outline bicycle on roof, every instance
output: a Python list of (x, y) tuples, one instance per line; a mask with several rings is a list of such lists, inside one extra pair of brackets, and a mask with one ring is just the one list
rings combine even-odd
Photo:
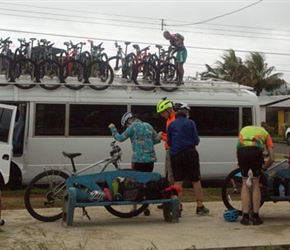
[[(11, 74), (12, 60), (13, 54), (10, 48), (10, 44), (13, 42), (10, 39), (10, 37), (7, 37), (7, 38), (3, 40), (1, 37), (0, 42), (0, 51), (1, 49), (0, 56), (0, 74), (5, 76), (5, 79), (8, 81), (12, 80), (11, 79)], [(8, 83), (6, 84), (0, 84), (0, 86), (5, 86), (9, 85)]]
[[(81, 58), (83, 45), (87, 44), (83, 42), (80, 42), (76, 44), (75, 44), (71, 41), (67, 42), (64, 42), (64, 44), (67, 48), (66, 51), (62, 52), (59, 59), (60, 61), (61, 69), (61, 73), (60, 77), (61, 83), (64, 83), (67, 88), (74, 90), (78, 90), (84, 87), (83, 83), (85, 71), (85, 65), (86, 63), (82, 56)], [(71, 83), (67, 83), (68, 80)], [(75, 84), (75, 79), (77, 80)]]

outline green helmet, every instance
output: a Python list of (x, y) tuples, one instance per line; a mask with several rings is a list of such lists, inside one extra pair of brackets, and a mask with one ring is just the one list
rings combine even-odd
[(159, 101), (156, 107), (157, 113), (160, 113), (164, 111), (169, 108), (173, 108), (173, 104), (169, 99), (168, 101), (165, 97), (163, 100)]

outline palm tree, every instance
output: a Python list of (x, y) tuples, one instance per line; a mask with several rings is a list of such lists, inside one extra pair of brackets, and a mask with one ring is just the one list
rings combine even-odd
[(244, 80), (247, 70), (243, 63), (241, 58), (237, 57), (234, 50), (230, 49), (228, 52), (224, 52), (224, 53), (222, 57), (223, 61), (217, 61), (216, 63), (218, 66), (218, 68), (223, 80), (226, 80), (239, 83), (240, 84), (242, 84)]
[(265, 57), (263, 53), (255, 52), (251, 52), (247, 59), (245, 63), (247, 67), (248, 71), (248, 73), (246, 79), (245, 79), (249, 86), (253, 87), (256, 92), (257, 95), (259, 96), (261, 92), (262, 92), (264, 88), (266, 91), (272, 91), (281, 87), (282, 86), (286, 84), (286, 83), (283, 79), (279, 78), (283, 76), (283, 74), (281, 73), (277, 73), (273, 74), (271, 73), (275, 70), (275, 66), (269, 67), (268, 68), (268, 64), (266, 62)]
[(216, 61), (217, 68), (213, 68), (206, 64), (207, 71), (201, 73), (201, 76), (204, 77), (217, 78), (223, 80), (234, 82), (241, 84), (245, 81), (244, 80), (247, 70), (243, 63), (241, 58), (237, 57), (234, 50), (230, 50), (224, 53), (222, 57), (223, 61)]
[(231, 49), (223, 54), (222, 61), (216, 61), (217, 68), (213, 68), (206, 64), (207, 71), (201, 73), (201, 77), (207, 77), (216, 78), (233, 82), (236, 82), (242, 85), (251, 86), (255, 91), (258, 96), (264, 89), (267, 91), (272, 91), (278, 89), (287, 83), (281, 78), (284, 74), (280, 73), (271, 74), (275, 69), (275, 67), (268, 67), (268, 63), (267, 65), (264, 54), (257, 52), (251, 52), (247, 59), (245, 63), (243, 63), (242, 59), (236, 56), (235, 51)]

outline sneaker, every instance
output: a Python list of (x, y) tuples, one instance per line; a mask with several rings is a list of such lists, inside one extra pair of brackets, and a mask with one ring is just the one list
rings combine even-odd
[(240, 222), (242, 225), (249, 225), (249, 218), (243, 217)]
[(196, 210), (196, 214), (200, 215), (207, 214), (209, 213), (209, 209), (204, 206), (200, 207), (197, 207)]
[(144, 216), (150, 216), (150, 210), (148, 208), (143, 212), (144, 214)]
[(236, 194), (238, 193), (238, 188), (236, 187), (234, 188), (233, 189), (233, 193)]
[(254, 225), (259, 225), (263, 224), (263, 220), (259, 217), (255, 217), (257, 218), (252, 218), (253, 224)]

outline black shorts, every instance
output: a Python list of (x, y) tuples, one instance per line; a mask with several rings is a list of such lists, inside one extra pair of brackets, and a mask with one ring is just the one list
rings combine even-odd
[(146, 172), (152, 172), (154, 167), (154, 162), (149, 162), (151, 163), (132, 163), (132, 169), (137, 170), (135, 171)]
[(171, 157), (171, 165), (174, 178), (175, 181), (184, 181), (185, 179), (190, 181), (195, 182), (200, 180), (200, 170), (199, 155), (194, 146), (181, 152), (176, 155)]
[(263, 152), (257, 147), (242, 147), (237, 150), (238, 163), (241, 170), (241, 173), (243, 177), (248, 177), (248, 173), (249, 169), (252, 169), (253, 175), (253, 177), (257, 177), (261, 175), (262, 165), (263, 167), (264, 161)]

